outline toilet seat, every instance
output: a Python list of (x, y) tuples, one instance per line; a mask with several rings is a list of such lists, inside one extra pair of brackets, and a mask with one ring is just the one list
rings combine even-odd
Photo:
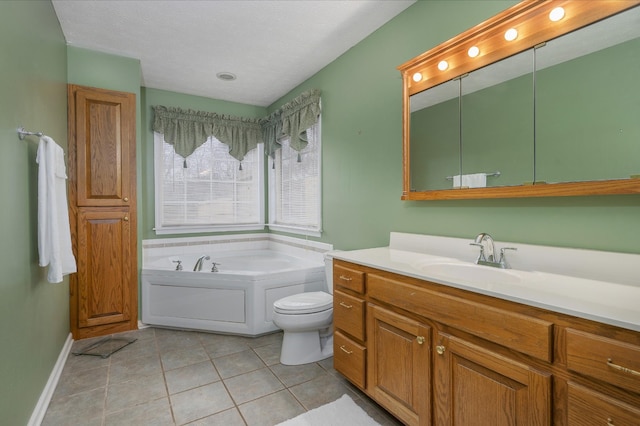
[(285, 297), (274, 302), (274, 311), (278, 313), (291, 315), (315, 313), (324, 311), (333, 308), (333, 296), (324, 292), (309, 292), (307, 293), (301, 293)]

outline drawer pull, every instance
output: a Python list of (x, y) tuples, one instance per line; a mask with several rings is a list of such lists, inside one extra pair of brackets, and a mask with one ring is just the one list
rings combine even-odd
[(436, 347), (436, 351), (439, 355), (443, 355), (445, 352), (445, 346), (441, 345), (437, 345)]
[(352, 281), (352, 278), (347, 276), (341, 275), (338, 277), (342, 280), (347, 281)]
[(350, 355), (351, 353), (352, 355), (353, 351), (350, 351), (345, 348), (344, 345), (341, 345), (340, 348), (342, 351)]
[(345, 308), (350, 309), (354, 306), (347, 304), (343, 302), (340, 302), (339, 305)]
[(423, 345), (425, 341), (425, 337), (423, 336), (417, 336), (416, 340), (418, 344)]
[(640, 372), (634, 370), (629, 368), (618, 365), (614, 363), (613, 362), (611, 358), (610, 357), (607, 361), (607, 365), (612, 368), (622, 372), (632, 374), (630, 375), (640, 376)]
[(607, 426), (614, 426), (613, 420), (611, 418), (607, 418)]

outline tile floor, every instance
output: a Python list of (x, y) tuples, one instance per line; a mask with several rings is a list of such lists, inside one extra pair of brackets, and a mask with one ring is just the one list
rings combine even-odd
[[(282, 332), (255, 338), (156, 328), (147, 328), (133, 332), (118, 334), (113, 337), (134, 337), (138, 340), (107, 358), (70, 354), (43, 421), (41, 425), (137, 425), (178, 425), (271, 426), (337, 399), (346, 393), (373, 418), (383, 426), (395, 426), (401, 424), (338, 374), (333, 368), (332, 358), (316, 363), (299, 366), (285, 366), (279, 363)], [(94, 340), (75, 341), (71, 352), (77, 352), (89, 346)]]

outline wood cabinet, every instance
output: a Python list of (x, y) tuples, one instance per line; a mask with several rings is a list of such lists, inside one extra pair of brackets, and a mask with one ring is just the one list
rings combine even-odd
[(72, 243), (78, 266), (78, 273), (70, 278), (70, 314), (71, 328), (74, 339), (98, 336), (137, 328), (138, 283), (137, 276), (136, 173), (135, 98), (133, 94), (73, 85), (68, 85), (69, 154), (69, 196)]
[[(334, 360), (335, 368), (406, 425), (600, 425), (605, 426), (640, 425), (640, 336), (638, 332), (458, 289), (452, 287), (334, 259), (334, 326), (336, 330)], [(354, 301), (367, 307), (364, 313), (354, 309)], [(345, 351), (352, 352), (351, 363), (345, 362)], [(346, 315), (341, 304), (351, 306)]]

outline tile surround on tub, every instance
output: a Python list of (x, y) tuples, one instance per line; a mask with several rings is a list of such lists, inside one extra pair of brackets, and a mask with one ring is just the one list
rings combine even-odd
[(332, 244), (273, 234), (240, 234), (234, 235), (195, 237), (188, 237), (142, 240), (143, 268), (152, 260), (161, 257), (201, 254), (215, 255), (216, 253), (240, 250), (258, 250), (269, 249), (286, 253), (295, 256), (311, 259), (318, 261), (323, 261), (324, 253), (333, 249)]

